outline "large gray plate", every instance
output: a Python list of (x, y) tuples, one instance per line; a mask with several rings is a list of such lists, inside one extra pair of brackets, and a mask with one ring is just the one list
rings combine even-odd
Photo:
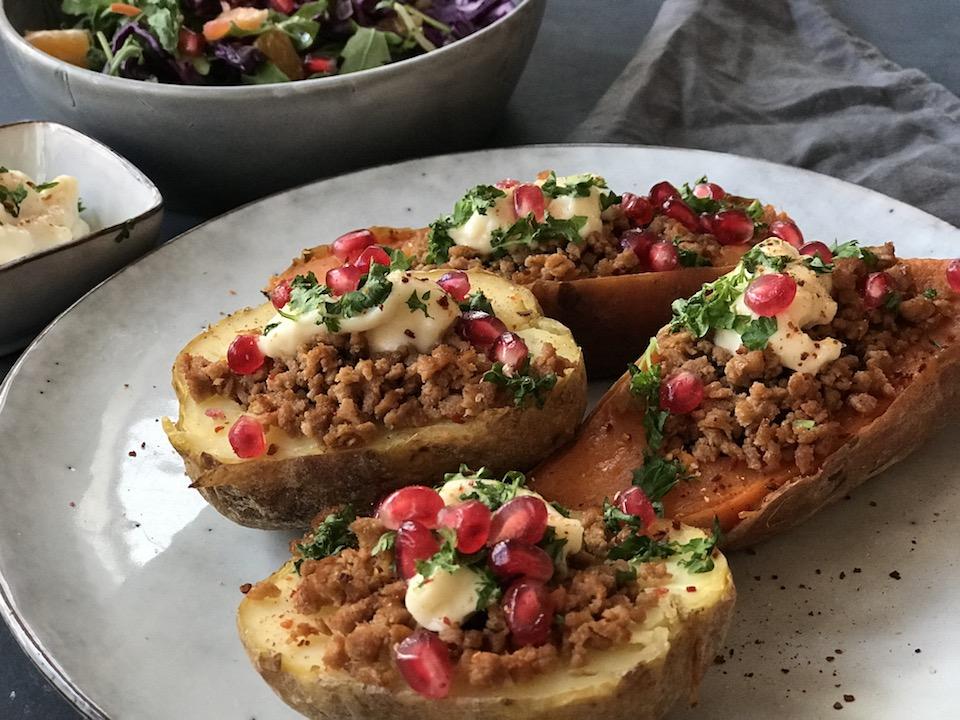
[[(45, 672), (78, 706), (95, 718), (288, 718), (293, 716), (249, 667), (234, 630), (239, 584), (265, 576), (284, 559), (287, 534), (242, 529), (221, 518), (187, 487), (179, 459), (165, 441), (158, 418), (177, 412), (169, 384), (169, 368), (177, 349), (219, 313), (257, 302), (264, 279), (300, 250), (358, 226), (420, 224), (449, 209), (465, 187), (507, 176), (524, 178), (546, 167), (568, 174), (589, 169), (605, 174), (614, 188), (643, 190), (664, 176), (677, 181), (708, 173), (727, 188), (789, 208), (809, 238), (895, 240), (903, 255), (942, 256), (960, 253), (960, 230), (889, 198), (827, 177), (753, 160), (701, 151), (609, 146), (559, 146), (501, 150), (415, 161), (328, 180), (250, 205), (192, 231), (113, 277), (60, 318), (27, 351), (0, 391), (0, 607), (22, 644)], [(702, 688), (700, 709), (676, 712), (674, 718), (748, 719), (833, 717), (835, 701), (845, 706), (844, 717), (956, 718), (960, 664), (955, 537), (960, 530), (955, 429), (945, 421), (943, 430), (915, 455), (791, 534), (731, 559), (741, 597), (724, 662), (711, 670)]]

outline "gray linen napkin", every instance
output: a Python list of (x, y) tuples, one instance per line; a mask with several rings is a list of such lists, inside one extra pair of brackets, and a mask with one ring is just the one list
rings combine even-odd
[(808, 168), (870, 187), (922, 208), (956, 225), (960, 225), (960, 99), (918, 70), (901, 68), (846, 28), (815, 0), (667, 0), (640, 51), (569, 140), (619, 142), (692, 147), (730, 152)]

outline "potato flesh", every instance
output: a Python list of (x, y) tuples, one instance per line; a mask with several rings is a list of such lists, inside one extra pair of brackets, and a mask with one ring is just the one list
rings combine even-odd
[[(604, 697), (611, 694), (628, 672), (641, 665), (656, 665), (664, 660), (670, 648), (671, 641), (687, 618), (722, 603), (731, 596), (733, 583), (726, 559), (718, 554), (711, 572), (695, 574), (679, 566), (677, 560), (667, 560), (666, 567), (672, 577), (659, 587), (669, 590), (648, 613), (644, 622), (635, 627), (630, 642), (604, 651), (591, 651), (586, 665), (576, 668), (563, 666), (518, 685), (513, 684), (490, 688), (475, 688), (460, 679), (450, 697), (467, 698), (491, 697), (535, 700), (538, 707), (557, 707), (592, 697)], [(281, 669), (305, 687), (321, 681), (358, 682), (342, 671), (329, 671), (324, 668), (323, 656), (328, 636), (315, 635), (309, 636), (310, 645), (298, 644), (280, 624), (315, 623), (315, 616), (300, 615), (294, 611), (288, 598), (299, 582), (291, 561), (268, 579), (280, 588), (280, 596), (273, 598), (243, 600), (238, 611), (238, 622), (243, 642), (252, 656), (270, 657), (280, 655)], [(670, 533), (670, 539), (682, 543), (706, 534), (699, 529), (684, 527)], [(406, 687), (390, 688), (392, 696), (411, 699), (416, 695)]]
[[(531, 356), (540, 354), (545, 343), (551, 343), (559, 355), (575, 363), (580, 363), (580, 350), (565, 326), (542, 316), (538, 304), (530, 292), (492, 274), (470, 272), (471, 292), (481, 290), (490, 300), (498, 317), (527, 343)], [(167, 421), (165, 427), (173, 440), (175, 436), (188, 446), (199, 447), (220, 463), (229, 464), (244, 462), (232, 450), (227, 437), (227, 430), (244, 411), (239, 404), (223, 396), (214, 396), (200, 402), (191, 399), (182, 377), (175, 374), (175, 384), (182, 400), (179, 421), (176, 426)], [(230, 315), (190, 342), (183, 351), (215, 361), (223, 358), (230, 343), (239, 334), (246, 331), (257, 332), (272, 319), (276, 311), (269, 302), (255, 308), (249, 308)], [(278, 427), (271, 427), (266, 434), (267, 443), (275, 445), (277, 452), (270, 457), (275, 460), (315, 454), (326, 451), (314, 437), (292, 437)], [(418, 433), (431, 431), (439, 426), (462, 430), (469, 435), (469, 423), (457, 424), (450, 421), (443, 421), (432, 425), (389, 432), (367, 445), (372, 450), (404, 442)], [(423, 274), (438, 279), (445, 271), (430, 271)]]

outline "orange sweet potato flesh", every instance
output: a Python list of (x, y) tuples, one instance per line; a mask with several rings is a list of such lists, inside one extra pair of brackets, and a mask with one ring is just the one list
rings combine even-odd
[[(591, 380), (617, 377), (634, 358), (637, 348), (643, 346), (670, 318), (672, 301), (695, 293), (703, 285), (730, 271), (749, 245), (723, 247), (719, 266), (712, 267), (681, 268), (674, 271), (588, 278), (566, 281), (535, 280), (529, 287), (542, 306), (545, 315), (561, 322), (570, 329), (583, 350), (588, 374)], [(290, 267), (271, 280), (268, 290), (281, 280), (312, 271), (321, 281), (328, 270), (341, 264), (327, 246), (319, 246), (305, 251)], [(410, 252), (428, 229), (398, 229), (376, 227), (370, 228), (379, 244)]]
[[(775, 472), (756, 472), (727, 458), (701, 466), (698, 478), (678, 484), (664, 499), (665, 514), (688, 524), (709, 527), (716, 515), (725, 531), (725, 546), (731, 548), (750, 546), (801, 522), (825, 506), (841, 498), (859, 484), (909, 455), (949, 415), (960, 396), (960, 301), (945, 282), (946, 260), (908, 260), (918, 288), (936, 288), (940, 297), (952, 299), (955, 314), (930, 333), (930, 342), (923, 342), (899, 358), (899, 393), (891, 402), (868, 418), (850, 411), (849, 417), (841, 418), (846, 434), (840, 447), (825, 458), (817, 473), (802, 476), (794, 465), (786, 464)], [(569, 444), (531, 471), (530, 487), (544, 496), (574, 508), (594, 506), (631, 484), (633, 470), (642, 465), (645, 437), (642, 423), (643, 407), (629, 392), (629, 377), (625, 374), (604, 396)]]

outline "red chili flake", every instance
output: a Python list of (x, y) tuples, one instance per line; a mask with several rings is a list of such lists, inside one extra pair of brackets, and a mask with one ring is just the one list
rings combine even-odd
[(223, 430), (225, 426), (223, 425), (219, 425), (214, 427), (214, 432), (218, 433), (222, 431)]
[(279, 449), (275, 444), (270, 444), (266, 452), (267, 455), (271, 456), (277, 453)]
[(213, 408), (205, 410), (205, 416), (216, 419), (221, 419), (225, 418), (225, 414), (223, 410)]
[(686, 591), (689, 593), (695, 592), (697, 591), (697, 587), (692, 585), (686, 587)]
[(293, 624), (293, 620), (291, 619), (287, 619), (280, 622), (280, 626), (285, 629), (289, 629), (291, 628)]
[(236, 296), (237, 294), (237, 292), (236, 291), (231, 289), (232, 290), (228, 290), (228, 293), (232, 296)]
[(252, 584), (250, 583), (245, 583), (241, 585), (239, 589), (241, 593), (246, 594), (252, 589)]
[(137, 455), (136, 451), (132, 450), (128, 452), (128, 456), (131, 457), (137, 457)]
[(69, 504), (69, 507), (74, 508), (76, 507), (76, 503), (73, 501), (71, 501), (67, 504)]

